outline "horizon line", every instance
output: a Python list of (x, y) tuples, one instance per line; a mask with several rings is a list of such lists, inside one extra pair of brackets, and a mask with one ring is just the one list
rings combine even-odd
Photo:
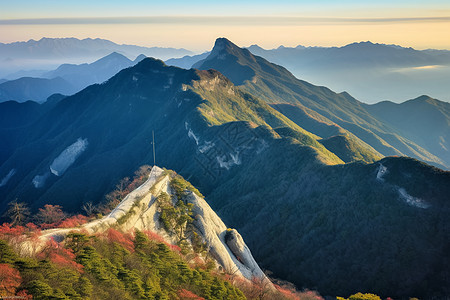
[(40, 18), (4, 19), (0, 19), (0, 25), (56, 25), (65, 24), (69, 25), (104, 24), (196, 24), (226, 23), (228, 25), (275, 25), (283, 26), (286, 25), (298, 25), (316, 23), (386, 23), (430, 22), (450, 22), (450, 16), (428, 17), (391, 17), (369, 18), (333, 17), (305, 17), (283, 16), (264, 16), (259, 16), (141, 16), (119, 17), (100, 17)]

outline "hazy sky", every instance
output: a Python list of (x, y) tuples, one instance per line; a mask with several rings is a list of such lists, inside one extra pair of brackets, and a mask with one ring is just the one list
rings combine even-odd
[(182, 47), (198, 51), (210, 49), (215, 39), (220, 36), (224, 36), (242, 46), (257, 44), (266, 48), (276, 47), (280, 45), (291, 46), (301, 45), (338, 46), (357, 41), (370, 41), (382, 43), (396, 44), (422, 49), (429, 48), (450, 49), (450, 0), (413, 1), (392, 1), (383, 0), (373, 1), (349, 0), (343, 1), (319, 0), (279, 0), (275, 1), (253, 0), (200, 1), (104, 0), (16, 0), (12, 1), (0, 0), (0, 42), (9, 42), (48, 37), (106, 38), (118, 43), (136, 44), (146, 46), (163, 46)]

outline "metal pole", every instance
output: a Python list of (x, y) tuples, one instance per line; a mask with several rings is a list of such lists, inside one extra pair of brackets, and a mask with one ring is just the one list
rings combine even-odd
[(153, 143), (152, 141), (153, 147), (153, 153), (154, 163), (153, 167), (154, 166), (156, 165), (155, 152), (155, 145), (154, 136), (154, 132), (152, 129), (152, 135)]

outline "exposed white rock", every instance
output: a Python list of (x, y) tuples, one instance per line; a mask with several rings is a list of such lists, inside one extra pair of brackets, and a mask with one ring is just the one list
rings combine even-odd
[[(248, 279), (257, 278), (265, 278), (264, 274), (252, 256), (250, 251), (237, 231), (233, 230), (234, 234), (232, 238), (227, 238), (227, 228), (223, 222), (210, 207), (203, 198), (201, 198), (194, 193), (191, 193), (188, 202), (193, 204), (193, 212), (195, 217), (194, 226), (201, 232), (204, 239), (209, 247), (209, 251), (217, 261), (228, 273), (240, 275)], [(240, 239), (234, 237), (238, 235)]]
[(1, 187), (7, 184), (7, 183), (10, 179), (16, 172), (16, 169), (12, 168), (14, 169), (12, 169), (7, 173), (9, 174), (6, 174), (0, 182), (0, 187)]
[(215, 146), (215, 143), (208, 141), (207, 140), (204, 144), (199, 146), (198, 149), (200, 153), (203, 153), (207, 151)]
[(61, 176), (75, 161), (86, 149), (88, 145), (88, 140), (86, 139), (78, 138), (78, 140), (69, 146), (63, 151), (55, 159), (50, 166), (50, 170), (53, 174), (57, 176)]
[(196, 136), (190, 127), (188, 122), (185, 122), (185, 127), (188, 132), (188, 137), (192, 139), (194, 139), (194, 140), (197, 146), (198, 144), (199, 146), (199, 141), (200, 141), (199, 137)]
[[(157, 197), (164, 192), (170, 195), (174, 194), (170, 185), (170, 177), (161, 169), (155, 166), (152, 169), (148, 179), (140, 186), (125, 197), (110, 214), (100, 219), (85, 224), (78, 228), (51, 229), (43, 231), (41, 237), (43, 243), (52, 237), (57, 241), (63, 241), (66, 235), (75, 230), (82, 230), (92, 234), (103, 232), (113, 226), (124, 231), (135, 230), (150, 230), (160, 235), (169, 243), (176, 243), (176, 238), (165, 230), (159, 219)], [(192, 204), (193, 220), (192, 225), (206, 244), (209, 252), (223, 270), (228, 273), (251, 280), (255, 278), (264, 281), (273, 287), (252, 256), (250, 251), (237, 231), (233, 230), (228, 230), (224, 223), (211, 208), (204, 199), (192, 192), (188, 192), (185, 201)], [(126, 221), (121, 222), (124, 216), (127, 216)]]
[(37, 175), (33, 178), (32, 183), (33, 184), (35, 188), (40, 188), (44, 186), (47, 179), (50, 175), (50, 173), (48, 172), (41, 175)]
[(398, 191), (401, 199), (402, 199), (408, 204), (412, 206), (413, 206), (424, 209), (428, 208), (430, 205), (423, 200), (419, 198), (414, 197), (408, 194), (406, 190), (403, 188), (399, 188)]
[(229, 153), (230, 159), (229, 158), (228, 160), (226, 155), (220, 157), (216, 157), (217, 161), (219, 164), (219, 166), (228, 170), (234, 165), (240, 165), (241, 163), (241, 161), (239, 157), (239, 152), (235, 152), (237, 153)]
[(376, 176), (377, 180), (382, 181), (384, 181), (384, 174), (385, 176), (388, 172), (388, 171), (387, 167), (386, 167), (380, 163), (379, 166), (378, 171)]
[(258, 154), (262, 153), (265, 149), (269, 147), (268, 143), (263, 139), (258, 139), (259, 145), (257, 147), (256, 153)]
[(253, 275), (257, 277), (261, 277), (264, 275), (263, 273), (254, 259), (249, 248), (245, 243), (242, 237), (237, 230), (233, 229), (229, 230), (229, 228), (225, 236), (227, 246), (229, 247), (235, 257), (247, 268), (251, 269)]

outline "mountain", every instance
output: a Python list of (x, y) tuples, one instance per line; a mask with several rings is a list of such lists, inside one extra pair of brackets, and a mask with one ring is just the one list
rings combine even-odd
[[(59, 94), (54, 94), (43, 103), (39, 104), (33, 101), (28, 101), (20, 103), (13, 101), (0, 102), (0, 135), (2, 138), (2, 147), (0, 147), (0, 161), (4, 161), (8, 155), (15, 150), (19, 142), (23, 136), (23, 128), (31, 125), (57, 104), (57, 103), (66, 96)], [(11, 176), (4, 176), (0, 184), (0, 187), (6, 184), (10, 177)], [(8, 174), (15, 174), (15, 169), (11, 169)]]
[(373, 115), (383, 122), (388, 124), (403, 136), (420, 146), (425, 148), (438, 157), (447, 158), (443, 161), (447, 162), (450, 155), (450, 103), (444, 102), (426, 96), (422, 96), (399, 104), (385, 101), (372, 105), (366, 105), (366, 109)]
[[(286, 115), (292, 114), (295, 109), (295, 114), (302, 115), (308, 124), (326, 121), (333, 126), (338, 125), (359, 139), (358, 144), (367, 144), (371, 146), (367, 151), (374, 149), (373, 155), (404, 155), (417, 158), (441, 166), (450, 166), (450, 156), (436, 157), (427, 148), (423, 148), (402, 136), (396, 133), (395, 129), (382, 122), (368, 112), (363, 104), (346, 93), (338, 94), (325, 87), (316, 86), (294, 77), (289, 71), (262, 58), (254, 55), (248, 49), (241, 49), (226, 39), (217, 40), (211, 53), (207, 58), (197, 63), (192, 67), (203, 69), (217, 69), (231, 80), (234, 84), (239, 85), (246, 91), (264, 100), (270, 104), (276, 104), (282, 113)], [(322, 129), (316, 130), (315, 125), (304, 129), (321, 136)], [(296, 123), (301, 127), (305, 126), (302, 120)], [(277, 104), (290, 104), (294, 106), (279, 105)], [(284, 111), (286, 107), (288, 112)]]
[(120, 45), (105, 39), (97, 39), (55, 38), (43, 38), (37, 41), (31, 40), (24, 42), (17, 42), (6, 44), (0, 42), (0, 57), (4, 58), (0, 65), (1, 72), (0, 76), (26, 69), (30, 70), (37, 69), (51, 69), (56, 67), (61, 64), (70, 62), (78, 64), (82, 62), (98, 60), (100, 58), (113, 52), (117, 52), (129, 57), (136, 57), (141, 54), (162, 59), (174, 58), (192, 54), (193, 53), (185, 49), (166, 48), (156, 47), (144, 47), (124, 44)]
[(60, 241), (65, 239), (67, 235), (75, 230), (92, 234), (96, 234), (104, 232), (111, 228), (119, 229), (123, 232), (138, 231), (151, 231), (162, 237), (168, 243), (183, 247), (186, 252), (194, 251), (196, 247), (204, 249), (226, 273), (230, 273), (250, 281), (254, 278), (268, 280), (253, 258), (250, 251), (240, 235), (236, 230), (227, 228), (220, 218), (214, 212), (196, 189), (177, 174), (154, 166), (147, 180), (135, 190), (130, 193), (106, 216), (83, 225), (79, 228), (66, 228), (44, 231), (41, 236), (41, 240), (46, 241), (52, 239)]
[(132, 61), (123, 55), (116, 52), (114, 52), (92, 63), (88, 64), (87, 63), (78, 65), (70, 64), (64, 64), (60, 66), (55, 70), (43, 74), (43, 77), (50, 78), (60, 77), (69, 82), (79, 90), (80, 90), (94, 83), (102, 83), (123, 69), (131, 66), (142, 60), (146, 56), (138, 56), (135, 61)]
[(252, 53), (285, 67), (298, 77), (317, 84), (324, 85), (338, 91), (347, 91), (358, 99), (368, 103), (373, 103), (388, 99), (396, 102), (400, 102), (422, 94), (428, 94), (446, 101), (450, 101), (448, 88), (444, 80), (450, 75), (450, 51), (440, 50), (416, 50), (411, 48), (367, 42), (359, 42), (340, 47), (307, 47), (299, 46), (294, 48), (286, 47), (280, 47), (276, 49), (266, 50), (256, 45), (248, 48)]
[(9, 83), (0, 84), (0, 101), (15, 100), (21, 102), (27, 100), (33, 100), (39, 102), (45, 101), (51, 94), (58, 93), (69, 95), (79, 91), (92, 84), (97, 83), (102, 83), (123, 69), (131, 66), (141, 61), (145, 56), (141, 54), (133, 61), (118, 53), (114, 52), (90, 64), (85, 63), (80, 65), (70, 64), (64, 64), (52, 71), (42, 72), (38, 75), (44, 78), (33, 78), (23, 77), (15, 80), (7, 81)]
[[(134, 66), (123, 70), (104, 83), (90, 86), (78, 93), (63, 99), (28, 126), (16, 129), (14, 144), (2, 156), (0, 167), (2, 209), (15, 199), (28, 203), (34, 211), (46, 204), (59, 204), (72, 213), (88, 202), (98, 203), (118, 182), (142, 165), (153, 161), (152, 131), (155, 133), (156, 164), (176, 171), (195, 185), (226, 224), (233, 224), (246, 242), (259, 265), (274, 272), (275, 277), (291, 281), (299, 288), (316, 288), (324, 295), (348, 295), (361, 291), (370, 291), (385, 297), (442, 297), (449, 294), (449, 213), (450, 173), (428, 165), (412, 158), (390, 157), (371, 163), (361, 161), (344, 164), (345, 155), (362, 153), (364, 142), (344, 126), (355, 120), (362, 125), (379, 122), (358, 102), (346, 94), (336, 94), (325, 88), (317, 87), (291, 77), (290, 73), (222, 39), (215, 43), (226, 52), (213, 50), (207, 62), (220, 68), (222, 60), (231, 79), (216, 70), (187, 70), (167, 66), (161, 61), (148, 58)], [(294, 122), (266, 102), (272, 94), (276, 104), (289, 106), (298, 118)], [(326, 139), (341, 134), (349, 138), (340, 143), (324, 146)], [(272, 84), (267, 95), (257, 89)], [(307, 119), (305, 126), (316, 130), (312, 132), (302, 126), (301, 118)], [(6, 129), (1, 134), (0, 139), (12, 132)], [(245, 76), (256, 78), (255, 83), (245, 80)], [(245, 83), (239, 87), (232, 83), (236, 80)]]
[[(178, 150), (171, 150), (170, 158), (167, 151), (173, 148), (170, 143), (177, 141), (190, 144), (197, 131), (197, 125), (202, 132), (207, 130), (209, 136), (220, 130), (221, 125), (228, 123), (239, 129), (256, 131), (263, 136), (267, 135), (270, 140), (275, 140), (278, 135), (269, 128), (289, 127), (299, 133), (304, 139), (312, 156), (318, 156), (319, 160), (328, 164), (343, 163), (340, 159), (330, 152), (316, 140), (316, 136), (304, 130), (262, 101), (235, 89), (232, 83), (218, 72), (187, 70), (165, 66), (161, 61), (146, 59), (134, 67), (125, 69), (102, 85), (93, 85), (74, 95), (61, 100), (54, 108), (45, 114), (29, 127), (25, 127), (17, 135), (22, 137), (15, 150), (2, 160), (2, 169), (14, 169), (18, 160), (24, 159), (19, 181), (14, 182), (11, 178), (11, 191), (16, 190), (19, 194), (11, 193), (23, 199), (34, 199), (34, 206), (54, 200), (54, 193), (64, 193), (61, 181), (70, 181), (70, 185), (79, 185), (81, 191), (90, 191), (91, 195), (86, 198), (75, 193), (67, 199), (73, 209), (79, 207), (83, 198), (92, 200), (101, 198), (105, 187), (111, 187), (119, 177), (110, 178), (105, 177), (98, 182), (82, 180), (80, 172), (98, 173), (99, 178), (103, 168), (110, 169), (109, 159), (126, 154), (130, 156), (129, 161), (116, 161), (117, 174), (124, 174), (132, 168), (136, 168), (145, 160), (151, 157), (148, 145), (152, 128), (156, 133), (156, 137), (164, 137), (159, 146), (160, 151), (168, 154), (159, 158), (164, 160), (164, 166), (175, 166), (180, 170), (186, 161), (182, 158), (196, 153), (196, 147), (182, 147)], [(79, 157), (84, 163), (81, 169), (68, 168), (64, 176), (56, 176), (49, 168), (54, 160), (67, 151), (78, 154), (67, 160), (72, 163)], [(212, 166), (220, 170), (239, 163), (240, 157), (253, 148), (238, 148), (235, 153), (223, 152)], [(49, 179), (44, 188), (35, 189), (40, 184), (42, 178)], [(265, 142), (256, 139), (254, 147), (264, 148)], [(198, 140), (199, 146), (206, 151), (211, 144), (204, 145)], [(196, 173), (203, 169), (202, 165), (196, 165)], [(219, 101), (224, 95), (228, 101)], [(212, 177), (207, 180), (211, 182), (218, 178)], [(97, 153), (102, 153), (101, 158), (97, 157)], [(43, 149), (37, 152), (31, 149)], [(24, 154), (33, 151), (32, 155)]]
[(56, 93), (69, 95), (77, 91), (76, 87), (66, 80), (60, 77), (56, 77), (51, 79), (41, 78), (22, 77), (18, 79), (4, 82), (0, 84), (0, 102), (12, 100), (19, 102), (24, 102), (30, 100), (38, 102), (43, 102), (51, 95)]
[[(251, 289), (259, 289), (267, 296), (286, 299), (274, 286), (261, 270), (253, 258), (249, 249), (237, 231), (226, 227), (195, 188), (174, 172), (161, 169), (155, 166), (142, 184), (132, 191), (105, 217), (93, 219), (86, 223), (86, 217), (80, 215), (60, 221), (56, 228), (38, 231), (36, 225), (25, 227), (6, 224), (0, 227), (0, 260), (2, 272), (14, 266), (17, 273), (9, 282), (3, 281), (0, 291), (5, 296), (15, 296), (17, 291), (24, 288), (37, 300), (53, 296), (75, 299), (103, 299), (119, 295), (121, 299), (161, 299), (169, 297), (179, 299), (205, 299), (200, 297), (208, 297), (212, 299), (252, 299)], [(28, 236), (34, 237), (20, 240), (11, 232), (20, 231), (24, 232), (26, 227)], [(52, 276), (41, 276), (45, 272), (58, 274), (58, 280), (52, 280)], [(15, 285), (13, 279), (20, 278), (19, 285)], [(230, 274), (228, 282), (225, 274)], [(108, 287), (103, 286), (106, 280)]]
[(210, 53), (211, 52), (206, 52), (201, 54), (190, 56), (186, 56), (179, 58), (172, 58), (165, 61), (166, 64), (170, 66), (174, 66), (186, 69), (190, 69), (194, 64), (201, 60), (205, 59)]

